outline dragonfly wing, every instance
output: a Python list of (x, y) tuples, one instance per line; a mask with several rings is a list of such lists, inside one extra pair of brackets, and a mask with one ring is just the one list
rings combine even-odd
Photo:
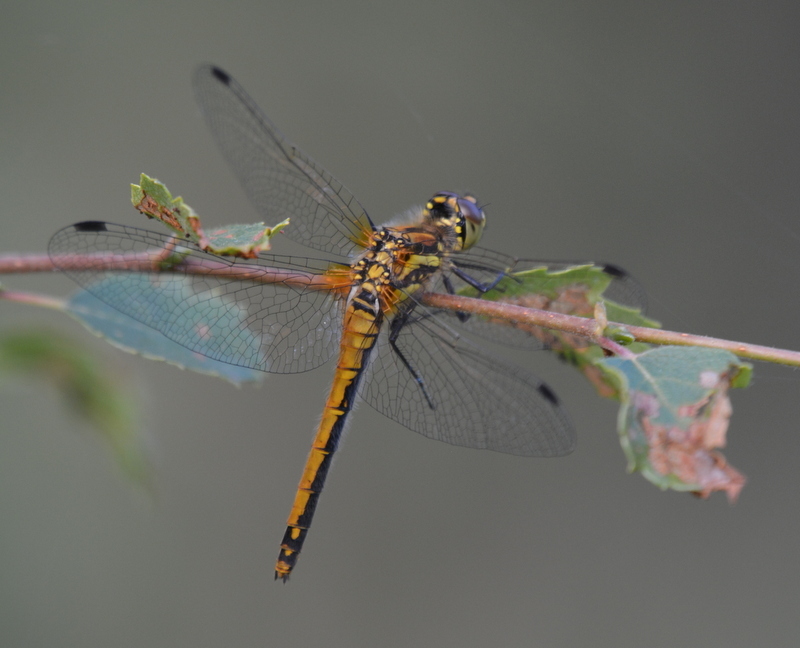
[[(471, 278), (486, 286), (494, 283), (500, 278), (513, 271), (517, 261), (515, 257), (499, 252), (478, 246), (473, 246), (467, 250), (459, 252), (450, 257), (452, 264)], [(463, 281), (456, 279), (458, 287), (465, 285)]]
[(596, 266), (609, 278), (609, 283), (604, 293), (605, 297), (625, 306), (645, 312), (647, 308), (647, 295), (643, 287), (630, 273), (616, 265), (602, 262), (528, 259), (521, 259), (496, 251), (476, 246), (452, 257), (453, 264), (467, 274), (484, 284), (490, 284), (499, 276), (509, 273), (522, 272), (539, 268), (546, 268), (553, 273), (580, 266)]
[(648, 304), (647, 294), (643, 287), (632, 275), (622, 268), (616, 265), (602, 262), (586, 261), (564, 261), (525, 259), (518, 259), (513, 267), (512, 272), (518, 272), (543, 267), (547, 268), (553, 272), (565, 270), (578, 266), (593, 265), (601, 269), (604, 274), (609, 277), (609, 284), (603, 294), (604, 298), (612, 300), (621, 305), (636, 309), (642, 313), (646, 312)]
[[(312, 259), (266, 255), (246, 262), (203, 252), (194, 246), (164, 234), (108, 223), (90, 222), (73, 225), (58, 231), (50, 241), (49, 252), (54, 264), (95, 297), (128, 316), (159, 331), (172, 341), (205, 356), (235, 365), (276, 373), (295, 373), (312, 369), (327, 361), (336, 349), (341, 327), (341, 302), (336, 292), (329, 290), (310, 290), (301, 280), (329, 269), (330, 263)], [(109, 269), (109, 262), (139, 264), (135, 273)], [(160, 259), (161, 271), (142, 272), (148, 259), (151, 268), (154, 259)], [(275, 268), (283, 272), (281, 281), (274, 281)], [(97, 259), (97, 268), (87, 267), (87, 259)]]
[[(490, 285), (499, 278), (507, 274), (542, 268), (552, 272), (564, 271), (577, 266), (594, 266), (608, 277), (608, 286), (603, 293), (603, 297), (625, 306), (645, 311), (647, 304), (647, 295), (641, 285), (629, 274), (617, 266), (589, 261), (577, 262), (525, 259), (517, 259), (499, 252), (478, 247), (453, 256), (451, 262), (460, 272), (484, 285)], [(529, 331), (503, 325), (475, 315), (456, 319), (450, 311), (438, 314), (456, 327), (463, 329), (470, 334), (509, 346), (533, 349), (548, 348), (548, 344), (542, 341), (549, 336), (533, 336)], [(572, 314), (592, 315), (591, 305), (587, 306), (584, 313), (571, 309), (581, 309), (581, 305), (566, 295), (567, 299), (553, 303), (548, 299), (540, 300), (531, 295), (529, 301), (512, 301), (532, 307)], [(456, 292), (467, 285), (461, 278), (451, 272), (449, 276), (452, 285)], [(442, 290), (439, 282), (429, 290)], [(547, 286), (543, 283), (542, 288), (546, 290)], [(580, 290), (575, 294), (580, 295)]]
[(493, 450), (516, 455), (545, 457), (565, 455), (574, 449), (576, 442), (574, 429), (553, 391), (532, 373), (485, 353), (438, 318), (415, 310), (413, 317), (400, 331), (393, 349), (387, 331), (383, 332), (362, 386), (362, 396), (373, 407), (388, 417), (425, 436), (459, 446)]
[(196, 71), (193, 80), (195, 94), (208, 126), (221, 150), (257, 211), (270, 223), (291, 217), (291, 225), (283, 232), (292, 239), (309, 247), (348, 257), (365, 242), (365, 234), (374, 229), (364, 209), (342, 184), (293, 144), (289, 142), (236, 81), (217, 67), (206, 65)]

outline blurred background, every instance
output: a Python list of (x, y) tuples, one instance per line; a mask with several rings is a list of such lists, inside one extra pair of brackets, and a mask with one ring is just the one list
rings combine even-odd
[[(197, 63), (213, 61), (234, 75), (287, 135), (349, 187), (378, 223), (441, 190), (472, 191), (490, 206), (485, 246), (527, 257), (610, 260), (634, 272), (651, 296), (651, 314), (670, 329), (796, 349), (800, 273), (800, 7), (795, 3), (478, 2), (227, 2), (26, 2), (4, 6), (0, 35), (0, 172), (2, 252), (42, 252), (55, 229), (89, 218), (140, 225), (127, 188), (143, 172), (158, 177), (212, 223), (258, 221), (216, 150), (193, 101), (188, 79)], [(5, 381), (0, 392), (0, 645), (18, 647), (237, 646), (790, 645), (800, 632), (799, 389), (796, 371), (758, 364), (751, 389), (735, 391), (727, 457), (749, 480), (738, 504), (658, 490), (626, 469), (616, 436), (616, 403), (599, 399), (582, 379), (541, 352), (522, 359), (559, 391), (579, 431), (579, 449), (561, 460), (533, 460), (451, 447), (415, 435), (364, 406), (355, 414), (294, 576), (288, 585), (272, 582), (274, 560), (332, 368), (297, 376), (270, 376), (260, 388), (243, 388), (117, 352), (64, 316), (1, 302), (2, 329), (50, 327), (93, 349), (138, 399), (143, 433), (153, 458), (156, 496), (149, 500), (122, 477), (106, 449), (47, 385), (33, 380)], [(64, 295), (75, 287), (62, 276), (2, 277), (8, 287)]]

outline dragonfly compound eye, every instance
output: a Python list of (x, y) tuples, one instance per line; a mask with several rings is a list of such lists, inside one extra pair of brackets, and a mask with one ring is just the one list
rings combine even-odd
[(471, 247), (479, 240), (483, 232), (485, 225), (485, 215), (482, 209), (478, 206), (477, 201), (472, 195), (466, 195), (457, 199), (459, 211), (461, 215), (463, 231), (461, 248), (464, 249)]

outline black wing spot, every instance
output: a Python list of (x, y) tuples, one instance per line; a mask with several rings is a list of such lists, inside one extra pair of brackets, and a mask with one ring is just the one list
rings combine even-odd
[(541, 383), (538, 388), (539, 393), (543, 396), (553, 404), (556, 405), (560, 405), (560, 402), (557, 396), (547, 384)]
[(231, 81), (231, 77), (224, 71), (216, 66), (212, 66), (211, 71), (214, 77), (222, 83), (226, 85), (229, 85)]
[(73, 227), (77, 232), (102, 232), (107, 231), (107, 227), (105, 222), (97, 221), (85, 221), (74, 224)]
[(620, 267), (613, 264), (606, 264), (601, 267), (605, 273), (613, 277), (620, 278), (624, 278), (629, 277), (629, 273)]

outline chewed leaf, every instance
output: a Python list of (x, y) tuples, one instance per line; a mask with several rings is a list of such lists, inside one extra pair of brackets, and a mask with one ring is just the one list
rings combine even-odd
[(619, 418), (619, 435), (631, 471), (640, 471), (650, 481), (661, 488), (689, 491), (705, 497), (716, 491), (725, 491), (730, 501), (735, 501), (745, 482), (745, 477), (729, 465), (717, 448), (724, 447), (729, 418), (732, 410), (727, 390), (732, 386), (746, 387), (751, 371), (751, 365), (741, 362), (730, 352), (712, 349), (677, 347), (661, 347), (644, 352), (633, 358), (608, 358), (597, 363), (612, 380), (618, 381), (622, 402)]
[(135, 208), (147, 216), (158, 220), (177, 233), (181, 239), (192, 241), (202, 250), (221, 255), (248, 258), (256, 258), (260, 252), (270, 249), (270, 239), (281, 230), (288, 225), (288, 218), (274, 227), (267, 227), (262, 223), (242, 225), (233, 225), (204, 232), (199, 216), (179, 197), (173, 198), (166, 186), (142, 173), (139, 185), (131, 185), (131, 198)]
[(150, 486), (150, 467), (142, 442), (137, 432), (136, 407), (120, 380), (98, 366), (90, 356), (71, 342), (50, 331), (7, 333), (0, 337), (0, 372), (10, 372), (13, 377), (25, 372), (53, 383), (74, 411), (88, 420), (111, 447), (116, 462), (127, 476), (141, 486)]
[[(124, 315), (85, 291), (79, 291), (66, 303), (66, 310), (91, 331), (105, 338), (112, 344), (125, 351), (140, 354), (150, 359), (162, 360), (182, 368), (224, 378), (235, 384), (260, 381), (265, 376), (262, 372), (230, 363), (223, 357), (215, 360), (194, 352), (169, 339), (153, 328)], [(166, 321), (175, 315), (174, 299), (190, 299), (192, 294), (191, 281), (185, 277), (162, 275), (152, 286), (152, 298), (149, 303), (152, 315), (159, 321)], [(236, 320), (243, 317), (234, 305), (224, 302), (220, 297), (220, 312), (225, 312), (225, 317), (209, 323), (187, 321), (183, 323), (187, 335), (204, 336), (211, 340), (216, 335), (225, 335), (225, 326), (237, 326)], [(142, 279), (121, 274), (104, 280), (92, 288), (102, 293), (126, 295), (128, 290), (138, 289)], [(249, 343), (256, 350), (260, 348), (260, 342), (254, 335)]]
[[(603, 301), (609, 321), (636, 326), (658, 327), (659, 323), (646, 317), (637, 309), (619, 304), (603, 297), (614, 278), (602, 267), (588, 264), (553, 270), (544, 266), (511, 274), (500, 281), (496, 288), (481, 295), (485, 299), (564, 314), (586, 317), (593, 317), (596, 303)], [(511, 326), (525, 332), (578, 369), (590, 381), (601, 396), (618, 399), (617, 383), (596, 366), (595, 362), (604, 357), (602, 349), (585, 338), (564, 332), (525, 323), (514, 323), (499, 319), (491, 319), (492, 325)], [(633, 343), (629, 348), (636, 353), (644, 352), (650, 346), (640, 343)], [(467, 296), (479, 296), (475, 288), (467, 288), (459, 292)]]
[(131, 185), (131, 199), (134, 206), (137, 210), (149, 217), (160, 221), (175, 232), (182, 238), (192, 241), (200, 247), (207, 245), (207, 240), (201, 226), (200, 219), (191, 207), (184, 203), (181, 197), (173, 198), (166, 186), (142, 173), (140, 179), (141, 185)]

